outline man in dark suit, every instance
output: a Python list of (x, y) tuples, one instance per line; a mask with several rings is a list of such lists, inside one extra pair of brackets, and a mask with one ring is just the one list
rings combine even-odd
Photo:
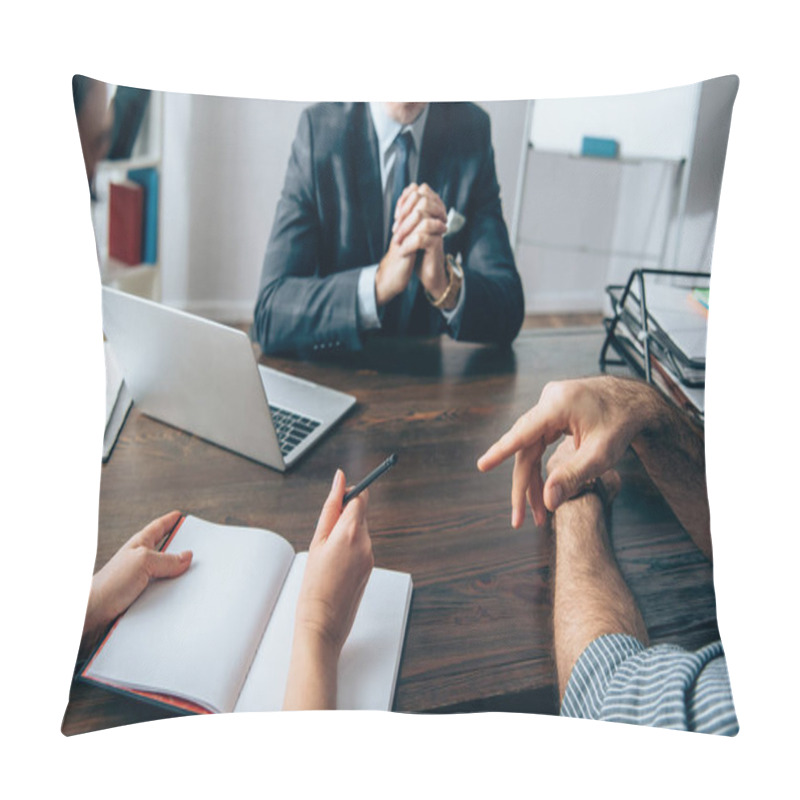
[(520, 329), (524, 312), (523, 296), (502, 213), (487, 114), (472, 103), (359, 103), (314, 105), (302, 113), (263, 266), (252, 332), (264, 352), (294, 351), (306, 355), (360, 349), (367, 335), (434, 335), (445, 332), (458, 340), (510, 343)]

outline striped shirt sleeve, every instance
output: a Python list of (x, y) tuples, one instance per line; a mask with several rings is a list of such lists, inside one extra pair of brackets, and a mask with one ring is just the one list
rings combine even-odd
[(589, 644), (575, 664), (566, 688), (561, 710), (562, 716), (605, 720), (734, 736), (739, 729), (733, 703), (726, 663), (721, 642), (715, 642), (695, 652), (689, 652), (675, 645), (663, 644), (647, 648), (636, 638), (622, 634), (603, 635)]

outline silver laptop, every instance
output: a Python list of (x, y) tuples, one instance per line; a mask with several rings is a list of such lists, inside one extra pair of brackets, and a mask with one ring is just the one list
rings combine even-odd
[(248, 336), (244, 332), (129, 294), (103, 286), (102, 297), (104, 331), (136, 405), (143, 413), (280, 471), (285, 471), (307, 452), (356, 402), (355, 397), (258, 365)]

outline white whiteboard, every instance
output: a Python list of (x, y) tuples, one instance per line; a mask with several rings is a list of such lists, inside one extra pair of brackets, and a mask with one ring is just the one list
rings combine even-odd
[(637, 94), (601, 97), (535, 100), (533, 104), (530, 140), (535, 148), (579, 154), (584, 135), (614, 139), (619, 143), (621, 158), (655, 157), (669, 159), (683, 159), (691, 154), (695, 122), (702, 83)]

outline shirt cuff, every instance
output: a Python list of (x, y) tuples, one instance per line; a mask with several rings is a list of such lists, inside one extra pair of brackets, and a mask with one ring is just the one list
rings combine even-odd
[(375, 294), (375, 278), (378, 268), (378, 264), (361, 269), (358, 282), (357, 293), (357, 310), (360, 330), (379, 329), (381, 325)]

